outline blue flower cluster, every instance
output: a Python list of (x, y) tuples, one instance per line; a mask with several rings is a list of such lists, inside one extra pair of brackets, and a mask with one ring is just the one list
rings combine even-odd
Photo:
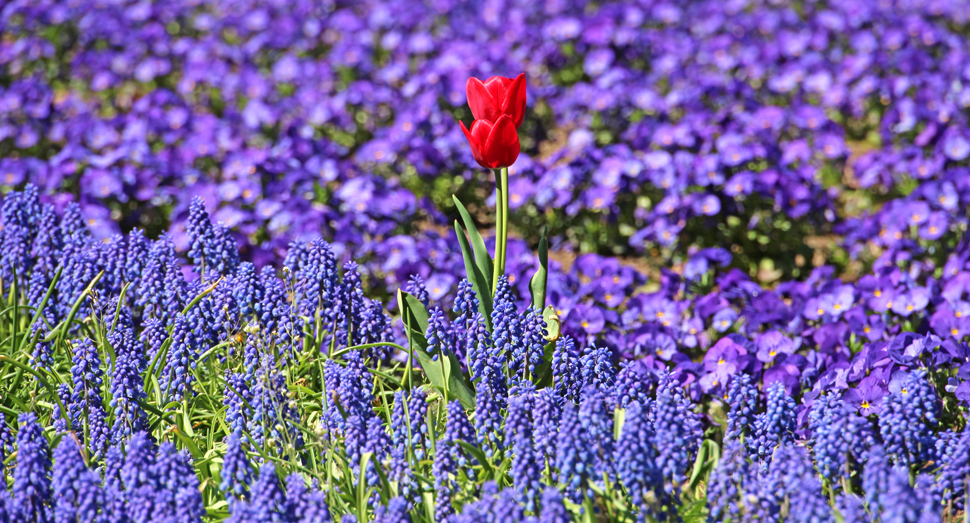
[[(72, 211), (52, 224), (65, 240), (49, 251), (52, 268), (35, 255), (11, 277), (28, 287), (15, 299), (23, 310), (16, 340), (32, 358), (27, 366), (42, 400), (25, 410), (14, 443), (6, 418), (0, 425), (0, 451), (15, 454), (9, 492), (0, 488), (0, 506), (8, 517), (42, 521), (92, 517), (106, 521), (199, 520), (206, 514), (242, 521), (316, 522), (346, 516), (392, 522), (413, 520), (486, 521), (490, 510), (566, 522), (616, 496), (627, 501), (605, 509), (634, 518), (675, 519), (695, 498), (698, 481), (707, 481), (705, 505), (710, 517), (832, 521), (836, 514), (893, 514), (900, 521), (924, 521), (964, 507), (967, 437), (958, 420), (968, 349), (961, 341), (901, 328), (890, 339), (828, 346), (818, 334), (845, 320), (833, 312), (803, 325), (802, 337), (788, 335), (797, 322), (756, 333), (739, 328), (717, 339), (698, 362), (688, 359), (662, 322), (677, 315), (675, 302), (642, 303), (660, 323), (641, 330), (642, 339), (672, 337), (652, 354), (616, 363), (624, 347), (578, 342), (567, 331), (551, 342), (537, 311), (513, 297), (508, 279), (502, 277), (489, 331), (472, 286), (461, 281), (453, 317), (430, 296), (419, 277), (411, 282), (418, 300), (427, 299), (425, 337), (430, 367), (422, 369), (407, 346), (413, 340), (366, 298), (353, 262), (339, 267), (328, 243), (295, 244), (279, 277), (270, 269), (179, 258), (166, 236), (152, 242), (139, 232), (107, 243), (96, 241)], [(49, 214), (52, 210), (31, 191), (8, 195), (9, 212)], [(92, 280), (61, 285), (68, 255), (83, 259)], [(680, 298), (702, 309), (723, 298), (708, 294)], [(451, 398), (431, 371), (450, 368)], [(199, 247), (204, 251), (219, 239), (198, 232)], [(38, 233), (26, 247), (34, 253), (47, 241)], [(16, 412), (26, 406), (13, 397), (5, 407)], [(823, 286), (833, 296), (849, 296), (848, 290)], [(721, 294), (740, 291), (723, 282)]]

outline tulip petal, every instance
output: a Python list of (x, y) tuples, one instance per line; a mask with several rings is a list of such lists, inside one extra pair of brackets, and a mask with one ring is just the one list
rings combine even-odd
[(482, 120), (495, 121), (501, 113), (500, 110), (501, 99), (495, 99), (484, 83), (479, 79), (472, 77), (466, 83), (466, 94), (473, 117), (477, 120)]
[(518, 135), (511, 119), (508, 115), (501, 115), (492, 127), (485, 144), (483, 157), (487, 162), (483, 165), (491, 168), (508, 167), (514, 163), (520, 152), (520, 145)]
[(485, 140), (480, 138), (483, 133), (486, 139), (488, 132), (492, 127), (488, 121), (476, 120), (472, 125), (472, 130), (467, 129), (463, 122), (459, 122), (462, 129), (469, 143), (473, 156), (477, 163), (483, 167), (487, 167), (484, 155), (484, 146)]
[(495, 101), (497, 106), (501, 107), (504, 103), (509, 87), (513, 79), (500, 76), (494, 76), (489, 78), (485, 81), (484, 86), (492, 96)]
[(512, 118), (514, 126), (518, 129), (523, 122), (526, 105), (526, 81), (524, 73), (520, 73), (515, 79), (511, 81), (505, 94), (501, 109), (502, 113), (509, 115)]

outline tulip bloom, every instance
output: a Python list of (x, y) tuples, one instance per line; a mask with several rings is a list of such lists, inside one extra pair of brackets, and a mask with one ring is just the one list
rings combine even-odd
[(461, 127), (469, 143), (476, 161), (482, 167), (495, 169), (511, 166), (517, 158), (520, 152), (519, 138), (512, 120), (507, 114), (501, 114), (495, 122), (484, 119), (476, 119), (473, 123), (470, 130), (460, 121)]
[(508, 115), (514, 125), (515, 130), (519, 128), (523, 122), (526, 104), (526, 82), (524, 72), (513, 79), (497, 76), (490, 77), (484, 82), (476, 78), (469, 78), (466, 84), (466, 92), (468, 103), (474, 118), (478, 120), (487, 120), (496, 123), (501, 115)]

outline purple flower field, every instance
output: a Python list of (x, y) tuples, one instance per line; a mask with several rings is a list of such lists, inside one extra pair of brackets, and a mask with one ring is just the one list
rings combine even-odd
[(960, 0), (481, 1), (183, 0), (10, 0), (0, 6), (0, 410), (0, 523), (364, 522), (393, 523), (601, 522), (840, 522), (917, 523), (966, 521), (970, 476), (970, 138), (970, 2)]

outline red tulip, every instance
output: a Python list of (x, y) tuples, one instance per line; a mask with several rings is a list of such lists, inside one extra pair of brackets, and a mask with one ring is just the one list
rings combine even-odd
[(483, 167), (492, 169), (511, 166), (515, 161), (520, 152), (519, 138), (511, 118), (505, 114), (501, 114), (495, 122), (484, 119), (477, 119), (472, 123), (471, 130), (465, 127), (464, 123), (460, 122), (461, 127), (471, 147), (475, 160)]
[(476, 78), (469, 78), (466, 85), (466, 91), (468, 102), (474, 118), (496, 122), (502, 114), (509, 116), (516, 129), (520, 127), (523, 122), (526, 104), (526, 80), (523, 72), (514, 79), (497, 76), (490, 77), (484, 82)]

